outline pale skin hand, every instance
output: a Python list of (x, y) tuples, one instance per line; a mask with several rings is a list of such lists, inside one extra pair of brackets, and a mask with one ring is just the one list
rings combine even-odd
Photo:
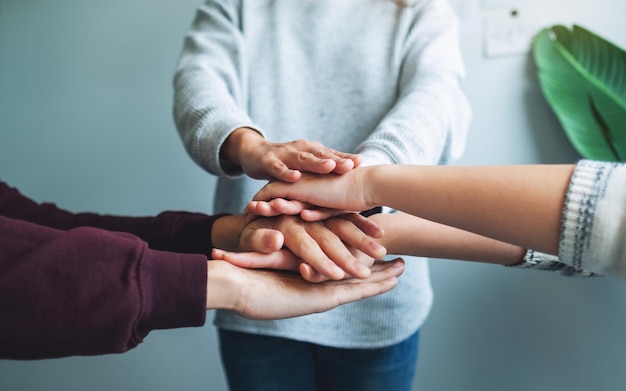
[(247, 318), (262, 320), (287, 318), (326, 311), (343, 304), (384, 293), (394, 288), (397, 284), (397, 277), (404, 271), (404, 263), (400, 260), (372, 265), (372, 274), (366, 279), (351, 279), (318, 283), (307, 282), (297, 275), (278, 272), (244, 269), (221, 260), (208, 261), (207, 282), (207, 309), (225, 309), (232, 310)]
[(294, 215), (300, 214), (303, 219), (310, 221), (320, 220), (345, 211), (362, 211), (378, 206), (369, 193), (368, 183), (369, 167), (362, 167), (342, 175), (323, 175), (305, 174), (296, 185), (278, 182), (270, 182), (259, 191), (245, 209), (246, 212), (263, 216), (274, 216), (283, 214)]
[[(212, 237), (214, 246), (233, 251), (252, 251), (271, 254), (285, 246), (299, 259), (298, 266), (303, 276), (310, 281), (317, 282), (327, 279), (339, 280), (345, 278), (346, 274), (359, 278), (367, 278), (370, 273), (369, 265), (364, 265), (352, 254), (357, 250), (373, 258), (380, 258), (386, 254), (385, 248), (376, 242), (373, 238), (382, 236), (383, 230), (372, 222), (357, 214), (349, 214), (322, 221), (308, 222), (293, 216), (284, 216), (257, 219), (246, 225), (242, 215), (229, 216), (218, 219), (215, 223)], [(218, 259), (230, 260), (222, 256), (220, 252), (214, 251), (213, 256)]]
[(318, 142), (299, 140), (283, 143), (273, 143), (266, 140), (257, 132), (248, 128), (239, 128), (229, 136), (220, 151), (221, 157), (240, 167), (245, 174), (252, 178), (259, 179), (276, 179), (286, 182), (296, 182), (301, 176), (302, 172), (325, 174), (332, 173), (343, 174), (362, 164), (362, 158), (358, 155), (345, 153), (333, 150), (324, 146)]
[[(562, 165), (490, 166), (476, 167), (384, 165), (359, 168), (341, 176), (328, 176), (327, 180), (316, 175), (304, 176), (295, 184), (272, 182), (259, 191), (247, 209), (251, 212), (263, 212), (264, 208), (271, 213), (278, 213), (275, 198), (292, 199), (329, 208), (365, 210), (377, 205), (383, 205), (436, 222), (461, 229), (501, 241), (551, 254), (558, 253), (558, 238), (563, 201), (574, 165)], [(302, 218), (313, 219), (316, 212), (301, 210)]]

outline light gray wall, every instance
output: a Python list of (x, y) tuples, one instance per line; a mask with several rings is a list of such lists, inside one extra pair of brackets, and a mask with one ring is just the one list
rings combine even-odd
[[(171, 114), (171, 78), (183, 36), (199, 0), (133, 1), (56, 0), (0, 0), (0, 177), (39, 201), (52, 201), (69, 210), (141, 215), (172, 208), (210, 212), (214, 179), (195, 166), (184, 152), (173, 125)], [(626, 330), (626, 283), (615, 279), (569, 280), (556, 275), (446, 260), (431, 261), (436, 304), (423, 330), (416, 390), (621, 390), (625, 386)], [(474, 117), (466, 154), (459, 165), (573, 162), (579, 157), (570, 147), (538, 90), (531, 60), (527, 55), (491, 60), (482, 57), (479, 0), (455, 0), (479, 13), (467, 18), (462, 41), (468, 76), (464, 87), (473, 105)], [(140, 347), (124, 355), (26, 362), (0, 361), (0, 390), (120, 390), (225, 389), (212, 325), (201, 328), (153, 332)], [(548, 22), (577, 22), (626, 47), (626, 3), (622, 0), (525, 0), (524, 7), (545, 9)]]

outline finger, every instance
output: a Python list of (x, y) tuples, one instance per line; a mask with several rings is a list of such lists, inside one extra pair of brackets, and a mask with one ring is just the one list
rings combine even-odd
[[(335, 232), (325, 225), (330, 221), (320, 224), (311, 225), (308, 230), (328, 259), (345, 272), (357, 278), (365, 278), (370, 275), (370, 270), (359, 262), (359, 261), (345, 245), (344, 239), (356, 241), (355, 237), (362, 232), (351, 223), (343, 219), (333, 219), (332, 225), (338, 226)], [(319, 272), (322, 272), (317, 265), (311, 265)]]
[(349, 220), (342, 218), (334, 218), (326, 221), (326, 226), (339, 238), (344, 242), (371, 257), (377, 259), (379, 259), (386, 255), (386, 248), (377, 242), (371, 237), (366, 234)]
[(273, 154), (267, 154), (262, 160), (263, 165), (270, 176), (284, 182), (296, 182), (301, 176), (301, 172), (299, 171), (299, 167), (290, 164), (282, 160)]
[[(244, 209), (244, 213), (254, 216), (258, 216), (271, 217), (276, 216), (281, 214), (280, 212), (276, 211), (273, 207), (270, 202), (266, 201), (250, 201)], [(248, 216), (246, 216), (246, 224), (248, 221)], [(254, 220), (251, 218), (250, 222)]]
[(397, 258), (391, 261), (377, 261), (370, 267), (371, 273), (369, 277), (365, 279), (348, 279), (341, 281), (327, 281), (322, 284), (335, 284), (345, 282), (356, 284), (367, 282), (377, 282), (392, 277), (399, 277), (404, 271), (404, 267), (405, 263), (403, 259)]
[(354, 163), (354, 168), (358, 168), (363, 163), (363, 159), (362, 155), (356, 154), (352, 154), (351, 157), (351, 159)]
[(243, 248), (248, 248), (253, 251), (264, 253), (269, 253), (277, 251), (283, 247), (284, 239), (282, 232), (272, 229), (260, 228), (254, 230), (248, 239), (250, 241)]
[(308, 264), (303, 262), (299, 267), (299, 271), (302, 277), (307, 281), (317, 283), (327, 281), (330, 279), (324, 276), (316, 271), (315, 269)]
[(361, 155), (342, 152), (332, 149), (327, 148), (318, 150), (317, 156), (321, 158), (328, 158), (333, 159), (336, 163), (336, 167), (332, 172), (336, 174), (344, 174), (357, 167), (361, 164), (363, 159)]
[(213, 259), (226, 261), (236, 266), (253, 269), (260, 268), (284, 270), (297, 271), (301, 262), (293, 253), (287, 250), (282, 250), (267, 254), (252, 252), (230, 252), (219, 249), (213, 249), (211, 254)]
[(315, 239), (326, 256), (344, 271), (352, 276), (359, 278), (365, 278), (370, 275), (370, 269), (362, 264), (354, 255), (351, 250), (346, 247), (346, 243), (355, 242), (359, 242), (360, 246), (368, 247), (367, 244), (360, 243), (361, 241), (366, 242), (367, 236), (350, 222), (343, 219), (332, 219), (325, 222), (326, 225), (322, 225), (314, 226), (311, 230), (311, 235)]
[(355, 168), (354, 162), (352, 160), (348, 159), (343, 159), (339, 161), (338, 161), (334, 170), (333, 169), (333, 173), (341, 175), (349, 172), (350, 171)]
[(358, 213), (348, 213), (342, 216), (342, 217), (350, 221), (362, 231), (371, 237), (376, 238), (382, 238), (384, 235), (384, 229), (377, 224), (373, 221), (363, 216)]
[(362, 155), (351, 153), (343, 152), (335, 149), (329, 148), (327, 148), (326, 151), (331, 154), (339, 158), (353, 161), (354, 165), (361, 164), (362, 160)]
[(303, 210), (300, 214), (301, 218), (306, 221), (318, 221), (325, 220), (331, 217), (347, 213), (345, 210), (332, 209), (328, 208), (319, 208), (311, 209), (307, 209)]
[(404, 271), (404, 261), (401, 259), (397, 259), (393, 261), (377, 263), (372, 267), (372, 274), (366, 279), (350, 279), (339, 281), (328, 281), (318, 284), (323, 286), (344, 287), (348, 287), (353, 286), (357, 287), (372, 284), (386, 283), (386, 281), (393, 281), (392, 286), (388, 290), (392, 289), (397, 283), (397, 279)]
[(275, 198), (290, 198), (290, 191), (291, 187), (287, 183), (275, 181), (270, 182), (261, 188), (253, 197), (253, 201), (269, 201)]
[(302, 211), (312, 207), (310, 204), (295, 200), (289, 200), (282, 198), (276, 198), (268, 202), (274, 211), (287, 215), (299, 215)]
[[(320, 246), (320, 240), (327, 240), (318, 234), (318, 238), (314, 238), (309, 231), (317, 232), (311, 224), (305, 229), (303, 225), (297, 224), (293, 224), (288, 227), (288, 232), (282, 231), (285, 235), (285, 244), (294, 254), (313, 267), (319, 273), (333, 280), (339, 280), (344, 278), (344, 271), (327, 256)], [(338, 241), (335, 235), (327, 230), (328, 233)], [(321, 223), (315, 225), (324, 226)], [(332, 238), (327, 239), (332, 241)]]
[(277, 198), (270, 201), (250, 201), (244, 210), (244, 212), (267, 217), (271, 217), (279, 215), (297, 215), (311, 206), (310, 204), (294, 200), (288, 200), (281, 198)]
[(302, 171), (311, 172), (317, 174), (329, 174), (335, 170), (337, 166), (337, 162), (330, 156), (323, 155), (319, 156), (318, 155), (306, 152), (301, 152), (296, 155), (296, 159), (293, 164), (294, 164)]
[[(331, 155), (321, 152), (323, 149), (312, 144), (318, 144), (303, 140), (294, 141), (290, 146), (276, 151), (270, 156), (264, 159), (277, 161), (290, 169), (315, 173), (320, 174), (328, 174), (334, 171), (337, 164)], [(277, 164), (276, 169), (282, 169)]]

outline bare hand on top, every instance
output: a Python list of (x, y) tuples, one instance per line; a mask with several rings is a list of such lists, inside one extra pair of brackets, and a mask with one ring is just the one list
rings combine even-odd
[(305, 140), (298, 140), (282, 143), (275, 143), (267, 141), (257, 132), (248, 128), (240, 128), (233, 132), (226, 141), (221, 151), (222, 157), (230, 162), (239, 166), (246, 175), (256, 179), (276, 179), (286, 182), (294, 182), (300, 179), (302, 172), (325, 174), (333, 173), (338, 174), (344, 174), (361, 164), (362, 158), (358, 155), (341, 152), (328, 148), (318, 142)]

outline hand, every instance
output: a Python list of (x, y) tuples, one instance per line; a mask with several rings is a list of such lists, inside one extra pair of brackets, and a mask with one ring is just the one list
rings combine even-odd
[(257, 132), (248, 128), (240, 128), (231, 134), (222, 148), (222, 153), (226, 159), (240, 166), (245, 174), (256, 179), (276, 179), (287, 182), (293, 182), (298, 181), (303, 171), (321, 174), (326, 174), (330, 173), (343, 174), (351, 170), (361, 164), (362, 158), (358, 155), (345, 153), (333, 150), (324, 146), (318, 142), (299, 140), (283, 143), (273, 143), (266, 140)]
[[(287, 247), (293, 255), (292, 265), (297, 264), (303, 276), (308, 280), (317, 282), (327, 278), (338, 280), (345, 278), (345, 273), (358, 278), (366, 278), (370, 272), (368, 267), (361, 264), (352, 252), (359, 251), (373, 258), (382, 258), (386, 253), (386, 249), (373, 239), (383, 237), (383, 230), (371, 221), (357, 214), (346, 214), (341, 216), (328, 219), (323, 221), (307, 222), (297, 217), (284, 215), (276, 217), (258, 219), (249, 224), (243, 229), (239, 238), (238, 251), (256, 251), (266, 253), (272, 253), (283, 245)], [(267, 240), (276, 236), (267, 234), (273, 232), (281, 232), (284, 243), (278, 242), (268, 245)], [(225, 259), (225, 251), (214, 250), (213, 257), (217, 259)], [(278, 256), (269, 254), (273, 257)]]
[(396, 260), (392, 262), (384, 262), (373, 264), (371, 276), (364, 280), (352, 279), (340, 281), (329, 281), (317, 284), (307, 282), (297, 275), (267, 271), (243, 269), (223, 261), (208, 261), (207, 282), (207, 309), (226, 309), (233, 310), (246, 318), (262, 320), (286, 318), (327, 311), (340, 305), (387, 292), (397, 286), (397, 278), (404, 270), (403, 260)]
[[(267, 184), (256, 194), (246, 208), (246, 212), (267, 216), (282, 214), (300, 214), (303, 219), (313, 221), (325, 218), (332, 214), (347, 211), (361, 211), (369, 209), (377, 205), (370, 195), (367, 185), (370, 168), (366, 167), (353, 170), (343, 175), (326, 175), (304, 174), (298, 182), (292, 183), (287, 183), (275, 181)], [(336, 209), (334, 212), (325, 208)], [(310, 206), (316, 205), (316, 209)]]
[[(283, 270), (295, 272), (299, 271), (303, 278), (310, 282), (319, 282), (328, 281), (329, 278), (319, 273), (308, 264), (303, 263), (302, 259), (289, 250), (285, 249), (269, 253), (251, 252), (230, 252), (214, 248), (211, 255), (213, 259), (226, 261), (236, 266), (249, 269), (266, 269)], [(353, 249), (352, 253), (359, 263), (369, 269), (374, 263), (376, 259), (360, 251)], [(354, 278), (350, 274), (345, 278)]]

